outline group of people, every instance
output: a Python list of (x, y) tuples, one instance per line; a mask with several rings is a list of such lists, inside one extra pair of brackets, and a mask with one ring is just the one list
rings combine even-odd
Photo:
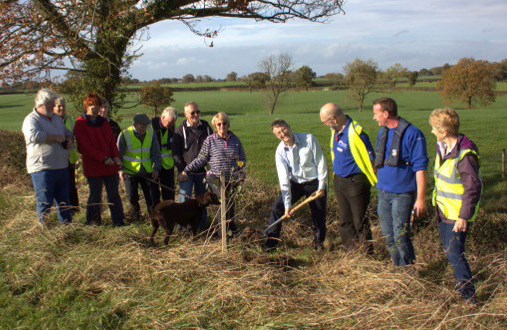
[[(161, 115), (150, 120), (146, 114), (135, 114), (132, 125), (123, 130), (109, 116), (109, 103), (92, 92), (83, 100), (83, 113), (76, 121), (66, 113), (65, 100), (49, 89), (41, 89), (36, 96), (34, 109), (25, 119), (22, 127), (27, 147), (27, 169), (32, 178), (36, 195), (39, 221), (45, 225), (51, 208), (55, 203), (60, 223), (71, 223), (73, 214), (79, 210), (79, 205), (75, 179), (75, 169), (81, 162), (89, 187), (89, 196), (86, 206), (86, 224), (101, 224), (101, 213), (102, 191), (105, 186), (113, 226), (126, 226), (125, 215), (119, 191), (120, 180), (124, 181), (134, 222), (142, 218), (138, 189), (140, 185), (149, 215), (159, 200), (175, 200), (175, 178), (174, 167), (178, 168), (180, 189), (178, 200), (182, 202), (192, 197), (192, 192), (199, 196), (206, 191), (207, 185), (219, 195), (219, 186), (216, 179), (224, 171), (226, 180), (228, 228), (233, 232), (237, 230), (234, 221), (234, 199), (230, 198), (241, 180), (245, 177), (243, 169), (247, 160), (241, 142), (229, 129), (230, 122), (226, 113), (219, 113), (212, 118), (215, 133), (206, 121), (200, 119), (200, 109), (196, 102), (186, 103), (184, 113), (186, 120), (176, 129), (177, 112), (174, 107), (165, 108)], [(205, 229), (210, 225), (205, 213), (201, 221), (201, 229)], [(211, 170), (204, 169), (208, 163)]]
[[(230, 129), (230, 118), (223, 112), (217, 113), (211, 120), (212, 127), (201, 118), (198, 103), (188, 102), (184, 108), (185, 121), (176, 129), (177, 111), (169, 106), (161, 115), (150, 120), (144, 113), (133, 116), (133, 125), (123, 130), (108, 117), (109, 105), (96, 94), (89, 94), (83, 102), (84, 114), (75, 121), (66, 114), (64, 101), (51, 91), (43, 88), (36, 96), (34, 111), (26, 117), (23, 126), (27, 149), (27, 168), (32, 177), (37, 200), (37, 211), (41, 223), (45, 223), (50, 209), (55, 202), (61, 223), (70, 223), (78, 204), (74, 179), (80, 153), (84, 173), (91, 191), (86, 206), (86, 224), (101, 223), (100, 208), (102, 189), (105, 185), (113, 226), (125, 226), (125, 217), (118, 188), (120, 179), (124, 180), (134, 219), (140, 219), (138, 185), (142, 189), (148, 212), (162, 199), (175, 199), (175, 166), (178, 170), (179, 192), (178, 201), (182, 202), (194, 195), (202, 195), (208, 188), (219, 195), (221, 187), (219, 175), (225, 176), (227, 207), (227, 232), (232, 236), (237, 230), (234, 220), (234, 193), (245, 178), (246, 155), (240, 140)], [(411, 222), (426, 213), (426, 172), (429, 163), (425, 136), (419, 129), (399, 115), (396, 102), (390, 98), (381, 98), (373, 102), (373, 118), (381, 128), (374, 148), (368, 135), (360, 124), (344, 113), (338, 105), (329, 103), (320, 108), (320, 121), (331, 130), (330, 145), (334, 186), (343, 247), (349, 250), (363, 249), (369, 254), (373, 254), (372, 235), (367, 209), (370, 203), (371, 188), (376, 185), (378, 190), (378, 217), (394, 266), (409, 266), (415, 263), (415, 253), (411, 238)], [(439, 221), (441, 240), (450, 262), (454, 267), (458, 290), (466, 300), (473, 300), (475, 295), (471, 272), (465, 254), (465, 241), (477, 213), (482, 187), (479, 171), (479, 158), (477, 146), (459, 131), (459, 117), (456, 111), (446, 108), (432, 111), (429, 121), (437, 141), (437, 152), (434, 170), (435, 186), (432, 199)], [(267, 232), (266, 247), (269, 251), (275, 250), (280, 241), (282, 225), (276, 221), (283, 216), (292, 217), (294, 204), (304, 196), (308, 197), (317, 192), (326, 194), (328, 171), (323, 151), (317, 139), (311, 134), (294, 133), (286, 120), (278, 119), (271, 124), (272, 132), (280, 141), (275, 153), (275, 161), (281, 192), (272, 207), (269, 221), (272, 225)], [(309, 202), (315, 230), (314, 247), (322, 250), (326, 236), (327, 197), (321, 197)], [(204, 212), (201, 222), (201, 231), (209, 227), (208, 217)]]
[[(378, 192), (377, 212), (390, 255), (395, 266), (412, 266), (415, 262), (415, 253), (411, 238), (411, 227), (413, 220), (426, 214), (426, 173), (429, 162), (425, 136), (417, 127), (398, 115), (397, 103), (391, 98), (381, 98), (373, 102), (373, 118), (381, 128), (374, 148), (369, 137), (360, 124), (344, 113), (338, 105), (329, 103), (320, 108), (321, 123), (331, 129), (330, 150), (334, 175), (334, 189), (338, 206), (340, 233), (344, 249), (364, 249), (369, 254), (373, 254), (372, 235), (367, 211), (370, 201), (371, 188), (376, 185)], [(434, 171), (435, 185), (432, 200), (439, 223), (441, 241), (449, 261), (454, 268), (458, 291), (466, 301), (475, 302), (475, 288), (472, 282), (472, 274), (465, 255), (465, 241), (476, 216), (482, 189), (479, 168), (479, 158), (477, 146), (465, 136), (459, 133), (459, 115), (454, 109), (435, 109), (430, 115), (429, 122), (437, 139), (437, 150)], [(281, 193), (271, 209), (270, 223), (274, 224), (283, 214), (291, 218), (293, 205), (304, 196), (308, 197), (319, 190), (326, 190), (327, 167), (321, 148), (313, 135), (293, 133), (288, 123), (282, 120), (275, 120), (272, 124), (272, 132), (281, 141), (275, 153), (275, 158)], [(309, 203), (315, 228), (315, 248), (322, 248), (326, 233), (326, 198), (322, 197)], [(281, 222), (268, 229), (266, 247), (270, 250), (275, 249), (280, 239)]]

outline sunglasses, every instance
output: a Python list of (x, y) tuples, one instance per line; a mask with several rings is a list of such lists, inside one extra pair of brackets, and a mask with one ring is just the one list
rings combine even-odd
[(216, 123), (216, 126), (219, 127), (224, 126), (228, 126), (228, 124), (226, 123)]
[(193, 111), (189, 113), (191, 116), (198, 115), (200, 114), (200, 110), (195, 110), (197, 111)]

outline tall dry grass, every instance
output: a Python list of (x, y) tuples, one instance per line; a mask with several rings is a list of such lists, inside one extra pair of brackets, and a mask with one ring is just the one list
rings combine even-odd
[[(435, 226), (429, 223), (419, 228), (414, 239), (418, 263), (414, 269), (401, 269), (391, 266), (378, 224), (372, 211), (376, 256), (369, 257), (359, 252), (345, 252), (340, 249), (335, 201), (330, 200), (328, 244), (325, 251), (313, 251), (312, 234), (308, 211), (285, 225), (281, 247), (276, 253), (268, 254), (263, 251), (263, 230), (277, 190), (249, 181), (238, 197), (238, 223), (243, 234), (230, 241), (228, 253), (222, 253), (220, 242), (202, 235), (194, 241), (187, 233), (177, 232), (172, 238), (169, 246), (149, 246), (149, 224), (137, 224), (123, 228), (83, 226), (84, 214), (80, 214), (71, 226), (54, 226), (43, 228), (37, 224), (33, 194), (29, 184), (2, 186), (0, 200), (4, 206), (0, 214), (0, 322), (3, 328), (49, 328), (164, 329), (187, 328), (224, 329), (391, 329), (395, 328), (412, 329), (507, 329), (507, 264), (506, 260), (507, 214), (482, 212), (470, 238), (468, 258), (475, 274), (480, 306), (465, 305), (453, 289), (453, 276), (440, 247)], [(19, 171), (16, 181), (25, 182), (24, 174)], [(156, 238), (160, 245), (163, 237), (160, 233)], [(216, 208), (211, 212), (216, 218)], [(105, 212), (106, 223), (110, 222)]]

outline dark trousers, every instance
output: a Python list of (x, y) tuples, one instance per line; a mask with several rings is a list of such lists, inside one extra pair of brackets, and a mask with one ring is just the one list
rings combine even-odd
[(151, 174), (139, 175), (134, 175), (128, 174), (127, 178), (125, 181), (129, 202), (133, 209), (135, 213), (140, 214), (140, 207), (139, 200), (138, 187), (140, 184), (144, 196), (147, 207), (148, 213), (150, 214), (155, 205), (155, 201), (153, 197), (157, 194), (159, 188), (157, 184), (147, 180), (146, 177), (151, 178)]
[[(472, 299), (475, 294), (475, 288), (472, 279), (473, 276), (465, 255), (465, 245), (467, 234), (467, 232), (453, 232), (452, 230), (455, 224), (440, 222), (439, 226), (442, 245), (447, 256), (449, 262), (452, 266), (454, 270), (454, 274), (456, 281), (457, 289), (465, 300)], [(469, 226), (467, 230), (471, 229), (471, 223), (468, 223)]]
[(101, 211), (100, 204), (102, 201), (102, 187), (105, 186), (107, 197), (108, 205), (110, 212), (113, 226), (121, 226), (125, 225), (124, 219), (125, 219), (123, 207), (118, 188), (119, 186), (119, 178), (118, 174), (110, 176), (94, 177), (88, 177), (87, 180), (89, 184), (90, 195), (89, 195), (86, 213), (86, 224), (91, 225), (92, 223), (101, 224)]
[[(175, 200), (175, 181), (174, 168), (168, 170), (163, 168), (162, 168), (159, 174), (159, 181), (162, 186), (161, 186), (154, 191), (153, 201), (155, 205), (160, 202), (160, 198), (162, 195), (162, 200)], [(160, 193), (161, 190), (161, 195)]]
[[(315, 229), (314, 243), (317, 245), (322, 245), (326, 237), (326, 199), (325, 197), (319, 198), (309, 203), (310, 208)], [(318, 190), (318, 180), (314, 180), (307, 183), (300, 184), (291, 182), (291, 204), (294, 205), (300, 198), (304, 196), (308, 197)], [(285, 208), (283, 200), (281, 193), (272, 206), (269, 222), (270, 225), (285, 214)], [(281, 223), (278, 224), (270, 229), (267, 234), (268, 238), (266, 244), (269, 247), (277, 246), (282, 227)]]
[(373, 247), (371, 245), (372, 235), (369, 218), (367, 216), (367, 209), (370, 202), (370, 194), (371, 186), (367, 177), (363, 174), (359, 174), (348, 178), (344, 178), (334, 175), (334, 189), (338, 204), (338, 212), (340, 223), (340, 233), (344, 247), (347, 249), (353, 249), (360, 243), (371, 242), (367, 246), (369, 253)]
[(75, 171), (75, 165), (69, 163), (68, 169), (69, 177), (69, 200), (70, 206), (74, 207), (73, 208), (70, 212), (74, 213), (79, 211), (79, 206), (78, 195), (76, 186)]

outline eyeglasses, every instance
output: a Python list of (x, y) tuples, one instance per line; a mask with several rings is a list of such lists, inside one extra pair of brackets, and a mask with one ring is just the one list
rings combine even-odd
[(200, 114), (200, 110), (195, 110), (197, 111), (193, 111), (189, 113), (191, 116), (198, 115)]
[(228, 126), (228, 123), (216, 123), (216, 126), (219, 127), (224, 126)]
[(321, 123), (326, 126), (329, 124), (331, 124), (331, 123), (335, 118), (333, 117), (331, 117)]

